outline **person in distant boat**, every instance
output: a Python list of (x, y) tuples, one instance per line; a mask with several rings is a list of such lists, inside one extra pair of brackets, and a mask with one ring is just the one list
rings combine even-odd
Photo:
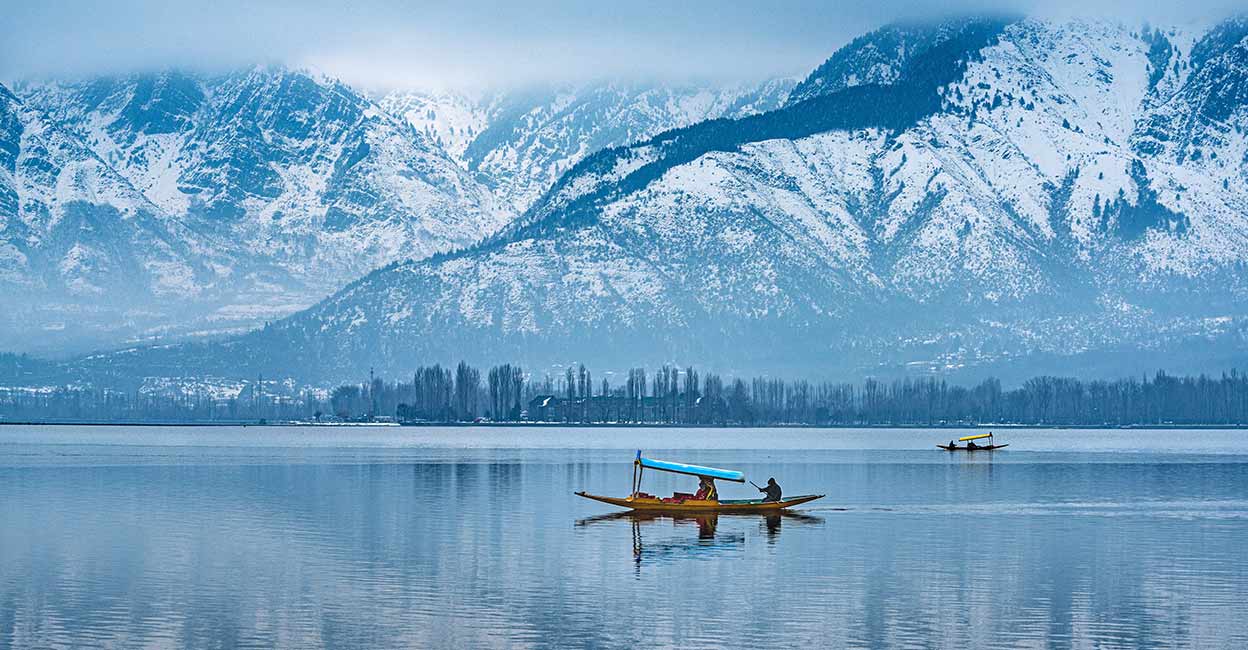
[(699, 489), (693, 498), (700, 500), (707, 500), (718, 501), (717, 491), (713, 479), (704, 476), (700, 478)]
[(973, 441), (969, 441), (967, 445), (967, 449), (969, 450), (973, 450), (978, 448), (978, 445)]
[(782, 494), (782, 490), (773, 477), (768, 479), (767, 486), (757, 489), (764, 494), (763, 502), (777, 502), (781, 500)]
[(956, 448), (956, 441), (952, 440), (949, 443), (949, 448), (952, 449)]

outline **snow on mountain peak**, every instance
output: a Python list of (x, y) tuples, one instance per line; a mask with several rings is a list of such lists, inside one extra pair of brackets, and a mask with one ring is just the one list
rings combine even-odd
[[(61, 146), (74, 148), (52, 174), (29, 164), (19, 178), (0, 184), (0, 205), (12, 212), (38, 194), (40, 205), (61, 206), (78, 200), (115, 211), (117, 218), (164, 228), (135, 237), (170, 242), (183, 262), (133, 255), (149, 281), (144, 289), (115, 293), (140, 320), (119, 314), (82, 319), (105, 332), (138, 332), (150, 327), (212, 330), (239, 319), (270, 318), (311, 303), (355, 277), (391, 262), (467, 247), (506, 224), (568, 166), (599, 147), (619, 145), (664, 129), (710, 117), (764, 110), (779, 103), (788, 90), (785, 83), (723, 89), (604, 84), (478, 95), (403, 93), (372, 100), (338, 80), (315, 71), (260, 65), (223, 74), (207, 75), (176, 71), (21, 85), (17, 94), (4, 90), (6, 101), (21, 109), (21, 134), (5, 140), (16, 157), (37, 135), (52, 130)], [(75, 287), (104, 286), (91, 276), (123, 267), (81, 249), (61, 265), (39, 251), (42, 232), (61, 219), (64, 209), (25, 210), (20, 234), (15, 224), (3, 231), (3, 277), (26, 286), (39, 286), (48, 274), (64, 278), (72, 271)], [(10, 323), (0, 341), (22, 341), (24, 325), (48, 317), (66, 337), (77, 335), (55, 311), (80, 308), (67, 281), (57, 280), (69, 293), (51, 315), (26, 314)], [(191, 301), (176, 309), (153, 308), (149, 302), (175, 296)], [(104, 234), (107, 229), (85, 217), (73, 226)]]
[(528, 208), (565, 172), (590, 153), (643, 140), (662, 131), (720, 117), (736, 117), (767, 111), (781, 104), (793, 81), (780, 79), (760, 84), (739, 84), (722, 87), (612, 83), (591, 83), (550, 87), (533, 87), (516, 91), (471, 95), (452, 93), (393, 92), (379, 102), (393, 114), (401, 115), (415, 128), (436, 141), (465, 168), (471, 170), (519, 212)]
[[(1248, 30), (1239, 19), (1200, 29), (1081, 20), (993, 17), (887, 27), (847, 44), (803, 81), (715, 89), (608, 83), (483, 94), (395, 93), (376, 100), (296, 74), (258, 70), (221, 77), (35, 87), (22, 95), (111, 169), (149, 206), (126, 219), (188, 224), (190, 245), (209, 252), (207, 291), (241, 276), (254, 297), (270, 297), (385, 264), (305, 311), (248, 335), (193, 350), (199, 363), (246, 357), (238, 371), (295, 372), (336, 379), (371, 365), (398, 373), (417, 363), (465, 357), (475, 361), (593, 358), (607, 365), (709, 358), (734, 368), (818, 372), (827, 368), (968, 367), (1080, 351), (1092, 356), (1120, 349), (1176, 349), (1190, 341), (1234, 340), (1248, 294), (1248, 46)], [(86, 278), (103, 264), (84, 250), (67, 258), (66, 274)], [(72, 189), (88, 196), (110, 191), (104, 174), (86, 174)], [(10, 245), (10, 261), (36, 253)], [(166, 363), (156, 352), (132, 363)]]
[[(909, 27), (863, 37), (829, 59), (778, 110), (730, 121), (703, 122), (585, 157), (519, 220), (476, 248), (380, 270), (253, 341), (322, 349), (316, 372), (355, 371), (359, 363), (408, 364), (457, 354), (548, 363), (550, 350), (620, 363), (700, 357), (764, 369), (907, 363), (984, 364), (1031, 356), (1149, 344), (1150, 333), (1208, 337), (1207, 323), (1241, 323), (1248, 290), (1240, 271), (1248, 262), (1248, 180), (1241, 56), (1245, 46), (1233, 22), (1195, 35), (1173, 28), (1129, 27), (1106, 21), (1010, 19), (942, 23), (925, 32)], [(378, 361), (366, 349), (396, 349), (395, 357)]]

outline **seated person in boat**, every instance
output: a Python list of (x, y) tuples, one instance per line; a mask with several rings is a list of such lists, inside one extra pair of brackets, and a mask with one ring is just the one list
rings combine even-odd
[(973, 450), (979, 447), (978, 446), (974, 441), (969, 441), (967, 445), (967, 449), (969, 450)]
[(700, 477), (700, 482), (698, 490), (693, 499), (718, 501), (717, 491), (713, 479), (706, 477)]
[(956, 441), (952, 440), (949, 443), (948, 448), (952, 449), (956, 448)]
[(781, 500), (782, 494), (782, 490), (773, 477), (768, 479), (767, 485), (762, 488), (758, 488), (760, 492), (764, 493), (763, 502), (777, 502)]

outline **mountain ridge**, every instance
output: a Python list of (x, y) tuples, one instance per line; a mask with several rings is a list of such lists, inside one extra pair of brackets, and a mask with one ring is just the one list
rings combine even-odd
[[(762, 112), (782, 104), (793, 82), (783, 78), (752, 84), (705, 85), (602, 82), (528, 87), (506, 92), (486, 92), (478, 96), (453, 93), (392, 92), (379, 100), (382, 106), (408, 120), (415, 128), (440, 142), (461, 165), (478, 176), (522, 213), (563, 173), (586, 156), (607, 148), (629, 144), (671, 128), (684, 126), (710, 118), (739, 116)], [(440, 122), (436, 116), (450, 114)]]
[[(1123, 367), (1204, 341), (1206, 358), (1239, 358), (1245, 348), (1245, 257), (1248, 253), (1243, 86), (1248, 43), (1235, 20), (1202, 32), (1130, 27), (1104, 21), (1048, 21), (1007, 17), (939, 24), (928, 37), (907, 32), (905, 48), (879, 48), (887, 33), (857, 39), (813, 72), (843, 81), (810, 85), (782, 108), (741, 119), (705, 121), (583, 157), (520, 218), (480, 244), (375, 270), (308, 310), (251, 334), (222, 342), (109, 358), (141, 374), (185, 366), (220, 369), (222, 358), (247, 358), (246, 368), (324, 379), (354, 376), (370, 365), (391, 373), (432, 360), (514, 361), (540, 365), (573, 358), (617, 367), (713, 359), (725, 370), (868, 373), (887, 367), (946, 373), (1025, 364), (1031, 359), (1113, 358)], [(875, 70), (875, 81), (845, 83), (845, 71)]]
[[(138, 203), (157, 222), (179, 223), (180, 263), (151, 264), (155, 290), (140, 281), (115, 288), (112, 299), (95, 311), (75, 293), (30, 298), (22, 313), (0, 323), (0, 347), (62, 351), (77, 338), (87, 338), (78, 348), (110, 347), (119, 340), (220, 334), (252, 327), (302, 309), (368, 271), (388, 263), (468, 246), (510, 221), (514, 214), (507, 187), (462, 157), (470, 138), (457, 145), (423, 128), (392, 98), (370, 98), (331, 77), (278, 66), (257, 66), (221, 73), (189, 73), (177, 70), (66, 81), (27, 82), (5, 95), (74, 144), (77, 157), (94, 160), (116, 184), (129, 188), (126, 200), (96, 196), (99, 211)], [(603, 113), (644, 132), (703, 115), (697, 111), (748, 110), (732, 102), (748, 95), (759, 101), (782, 102), (788, 86), (731, 88), (628, 86), (576, 86), (520, 104), (535, 133), (499, 141), (510, 183), (523, 189), (539, 182), (542, 171), (575, 159), (603, 137), (627, 137), (629, 130), (599, 134), (589, 117)], [(4, 279), (19, 284), (56, 282), (58, 262), (90, 277), (92, 268), (69, 257), (69, 249), (39, 253), (48, 263), (30, 267), (30, 249), (40, 241), (27, 233), (19, 252), (15, 227), (0, 232), (9, 253)], [(16, 184), (0, 183), (0, 207), (27, 227)], [(47, 177), (21, 191), (55, 192), (56, 177)], [(572, 149), (561, 149), (547, 132), (565, 128)], [(28, 343), (39, 326), (48, 333), (36, 348)], [(171, 238), (151, 228), (142, 238), (160, 242)], [(4, 143), (19, 155), (22, 142), (18, 135)], [(89, 217), (78, 226), (91, 230)], [(141, 261), (141, 251), (127, 256)]]
[[(1187, 37), (1173, 33), (1173, 64), (1157, 76), (1143, 32), (1099, 21), (1054, 24), (1031, 20), (971, 20), (908, 62), (890, 85), (857, 84), (756, 117), (705, 122), (627, 147), (604, 150), (578, 163), (526, 215), (476, 247), (375, 272), (322, 304), (282, 324), (277, 335), (320, 349), (307, 363), (352, 372), (352, 358), (373, 358), (402, 339), (414, 340), (425, 357), (441, 358), (474, 339), (489, 340), (495, 358), (511, 358), (531, 344), (552, 346), (570, 358), (595, 358), (595, 342), (624, 347), (616, 361), (653, 355), (653, 361), (742, 356), (732, 349), (759, 340), (796, 350), (790, 368), (804, 355), (866, 368), (881, 360), (939, 368), (995, 363), (1012, 355), (1088, 351), (1141, 343), (1157, 331), (1177, 338), (1232, 335), (1242, 321), (1245, 207), (1234, 192), (1166, 193), (1201, 176), (1135, 149), (1151, 111), (1177, 109), (1156, 94), (1170, 87), (1179, 98), (1197, 94), (1183, 57), (1207, 50), (1220, 78), (1234, 77), (1241, 41), (1215, 47), (1214, 40), (1235, 38), (1233, 28)], [(888, 105), (883, 98), (916, 100), (866, 126), (824, 128), (846, 114), (835, 108)], [(1229, 142), (1203, 185), (1210, 190), (1242, 182), (1238, 141)], [(731, 343), (694, 345), (694, 332), (708, 332)], [(711, 279), (689, 275), (709, 258)], [(875, 323), (880, 333), (865, 336), (858, 322)], [(549, 361), (539, 354), (522, 353), (529, 362)], [(393, 353), (410, 364), (418, 353)], [(1242, 102), (1227, 114), (1243, 117)], [(1188, 131), (1222, 127), (1201, 123)], [(906, 79), (928, 80), (909, 88)]]

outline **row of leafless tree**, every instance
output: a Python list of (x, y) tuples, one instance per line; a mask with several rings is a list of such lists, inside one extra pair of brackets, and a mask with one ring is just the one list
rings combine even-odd
[(860, 383), (816, 382), (765, 377), (743, 379), (666, 365), (651, 373), (641, 367), (627, 370), (620, 385), (612, 385), (606, 372), (597, 385), (585, 366), (569, 367), (557, 376), (529, 374), (515, 364), (499, 364), (484, 373), (464, 362), (453, 368), (436, 365), (416, 369), (408, 380), (344, 384), (326, 393), (260, 378), (227, 398), (214, 391), (181, 390), (175, 394), (72, 387), (49, 389), (0, 388), (0, 418), (11, 420), (222, 420), (299, 419), (332, 416), (351, 420), (396, 416), (401, 420), (439, 422), (535, 419), (528, 406), (539, 396), (553, 400), (558, 419), (571, 422), (635, 422), (685, 424), (927, 425), (994, 422), (1045, 425), (1248, 425), (1248, 375), (1233, 371), (1217, 376), (1174, 376), (1161, 372), (1152, 376), (1105, 381), (1041, 376), (1008, 390), (993, 378), (968, 387), (934, 377), (883, 382), (871, 378)]

